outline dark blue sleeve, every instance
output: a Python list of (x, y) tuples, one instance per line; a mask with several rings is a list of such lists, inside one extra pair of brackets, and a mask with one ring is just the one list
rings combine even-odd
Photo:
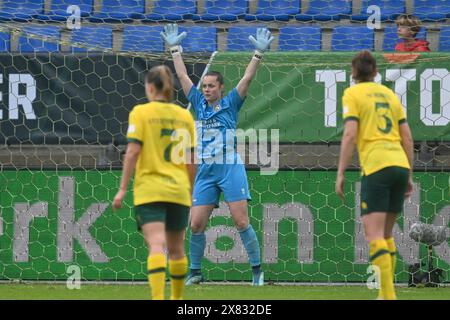
[(238, 112), (241, 108), (245, 100), (245, 96), (243, 100), (240, 96), (236, 88), (233, 88), (229, 93), (227, 96), (228, 99), (231, 107), (235, 109)]
[(187, 98), (192, 105), (196, 114), (201, 106), (202, 103), (204, 98), (202, 93), (193, 85), (189, 92), (188, 96)]

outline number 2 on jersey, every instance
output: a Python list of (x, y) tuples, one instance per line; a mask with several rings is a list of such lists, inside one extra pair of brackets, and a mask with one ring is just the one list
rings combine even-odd
[(391, 131), (393, 122), (389, 116), (390, 107), (388, 103), (375, 102), (375, 106), (376, 112), (381, 121), (385, 123), (384, 129), (378, 125), (377, 127), (379, 131), (385, 134), (387, 134)]

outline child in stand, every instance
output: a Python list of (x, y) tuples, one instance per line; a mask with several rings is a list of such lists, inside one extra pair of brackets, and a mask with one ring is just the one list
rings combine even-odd
[(421, 21), (417, 17), (407, 14), (403, 14), (397, 18), (396, 22), (397, 26), (397, 31), (398, 35), (401, 40), (395, 47), (395, 51), (400, 52), (430, 52), (429, 44), (426, 40), (422, 39), (416, 39), (416, 37), (419, 32), (421, 28)]

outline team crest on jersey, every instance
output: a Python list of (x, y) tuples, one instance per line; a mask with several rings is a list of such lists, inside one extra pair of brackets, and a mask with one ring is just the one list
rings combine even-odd
[(216, 105), (215, 107), (214, 105), (214, 111), (217, 112), (221, 109), (221, 106), (220, 105)]

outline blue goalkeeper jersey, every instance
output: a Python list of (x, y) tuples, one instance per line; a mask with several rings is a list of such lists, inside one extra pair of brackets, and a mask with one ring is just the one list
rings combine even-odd
[(237, 148), (236, 129), (239, 111), (243, 104), (244, 100), (239, 95), (235, 87), (214, 106), (209, 106), (203, 94), (193, 85), (188, 95), (188, 99), (191, 103), (196, 115), (196, 124), (198, 144), (198, 156), (202, 163), (225, 163), (229, 164), (242, 163), (237, 153)]

